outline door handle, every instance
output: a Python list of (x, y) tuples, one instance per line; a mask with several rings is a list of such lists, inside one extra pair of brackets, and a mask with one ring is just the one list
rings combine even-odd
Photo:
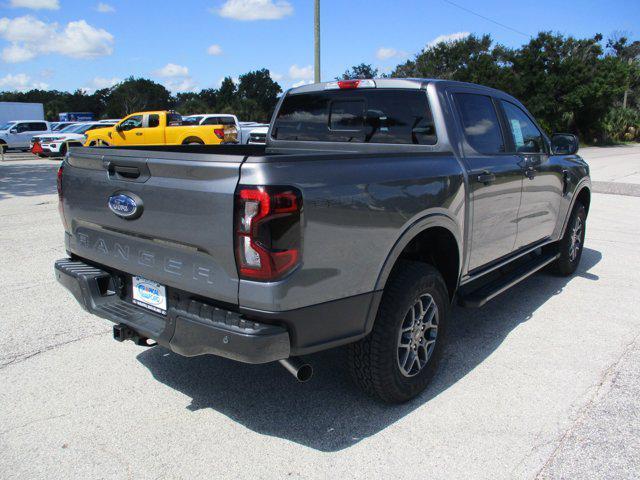
[(137, 136), (141, 136), (144, 134), (141, 132), (136, 132), (135, 135)]
[(488, 185), (496, 180), (496, 178), (494, 174), (488, 171), (483, 171), (483, 172), (477, 175), (477, 181), (486, 185)]

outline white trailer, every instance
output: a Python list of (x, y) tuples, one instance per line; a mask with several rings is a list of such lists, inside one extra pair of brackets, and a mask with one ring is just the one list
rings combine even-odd
[(44, 120), (44, 109), (42, 103), (10, 102), (0, 102), (0, 126), (10, 121), (27, 120)]

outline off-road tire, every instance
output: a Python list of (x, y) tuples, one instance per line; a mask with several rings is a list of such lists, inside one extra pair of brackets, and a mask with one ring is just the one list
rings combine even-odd
[[(405, 402), (417, 396), (427, 387), (435, 372), (442, 353), (445, 340), (446, 326), (449, 313), (449, 298), (444, 280), (439, 272), (432, 266), (424, 263), (404, 261), (395, 267), (384, 291), (373, 328), (369, 335), (359, 341), (348, 346), (348, 363), (350, 372), (356, 384), (368, 394), (387, 403), (400, 403)], [(409, 377), (403, 375), (399, 362), (398, 336), (406, 315), (422, 295), (431, 296), (437, 307), (438, 327), (433, 350), (425, 365), (415, 376)]]
[[(561, 255), (551, 266), (552, 271), (557, 275), (562, 276), (568, 276), (573, 274), (576, 270), (580, 262), (583, 250), (586, 227), (586, 221), (587, 215), (586, 208), (580, 203), (576, 203), (573, 210), (563, 237), (558, 243), (558, 251)], [(576, 233), (576, 227), (579, 227), (579, 245), (576, 254), (572, 257), (572, 246), (574, 246), (574, 236)]]

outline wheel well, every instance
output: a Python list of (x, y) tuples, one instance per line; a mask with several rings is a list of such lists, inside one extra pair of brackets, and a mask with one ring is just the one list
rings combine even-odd
[(418, 261), (428, 263), (435, 267), (442, 275), (446, 284), (451, 300), (458, 286), (459, 267), (460, 263), (458, 247), (455, 237), (450, 231), (442, 227), (432, 227), (420, 233), (410, 241), (408, 245), (405, 247), (396, 261), (396, 266), (399, 260), (405, 260)]
[(584, 205), (585, 208), (588, 214), (590, 203), (590, 197), (591, 197), (589, 188), (585, 187), (580, 190), (577, 197), (576, 202), (576, 203), (579, 202)]
[(204, 143), (200, 138), (196, 137), (188, 137), (181, 143), (184, 145), (190, 143), (197, 143), (204, 144)]

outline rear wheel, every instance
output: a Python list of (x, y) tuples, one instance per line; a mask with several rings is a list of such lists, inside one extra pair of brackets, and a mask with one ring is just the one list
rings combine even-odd
[(558, 244), (558, 249), (560, 256), (552, 266), (556, 274), (563, 276), (567, 276), (573, 274), (576, 270), (580, 262), (583, 250), (586, 226), (586, 216), (587, 218), (586, 208), (581, 203), (577, 203), (569, 220), (565, 234)]
[(438, 271), (430, 265), (417, 262), (404, 262), (396, 268), (385, 289), (373, 330), (367, 337), (349, 346), (349, 369), (356, 383), (367, 393), (389, 403), (399, 403), (407, 401), (420, 394), (427, 386), (435, 372), (442, 350), (449, 307), (449, 299), (444, 281)]

